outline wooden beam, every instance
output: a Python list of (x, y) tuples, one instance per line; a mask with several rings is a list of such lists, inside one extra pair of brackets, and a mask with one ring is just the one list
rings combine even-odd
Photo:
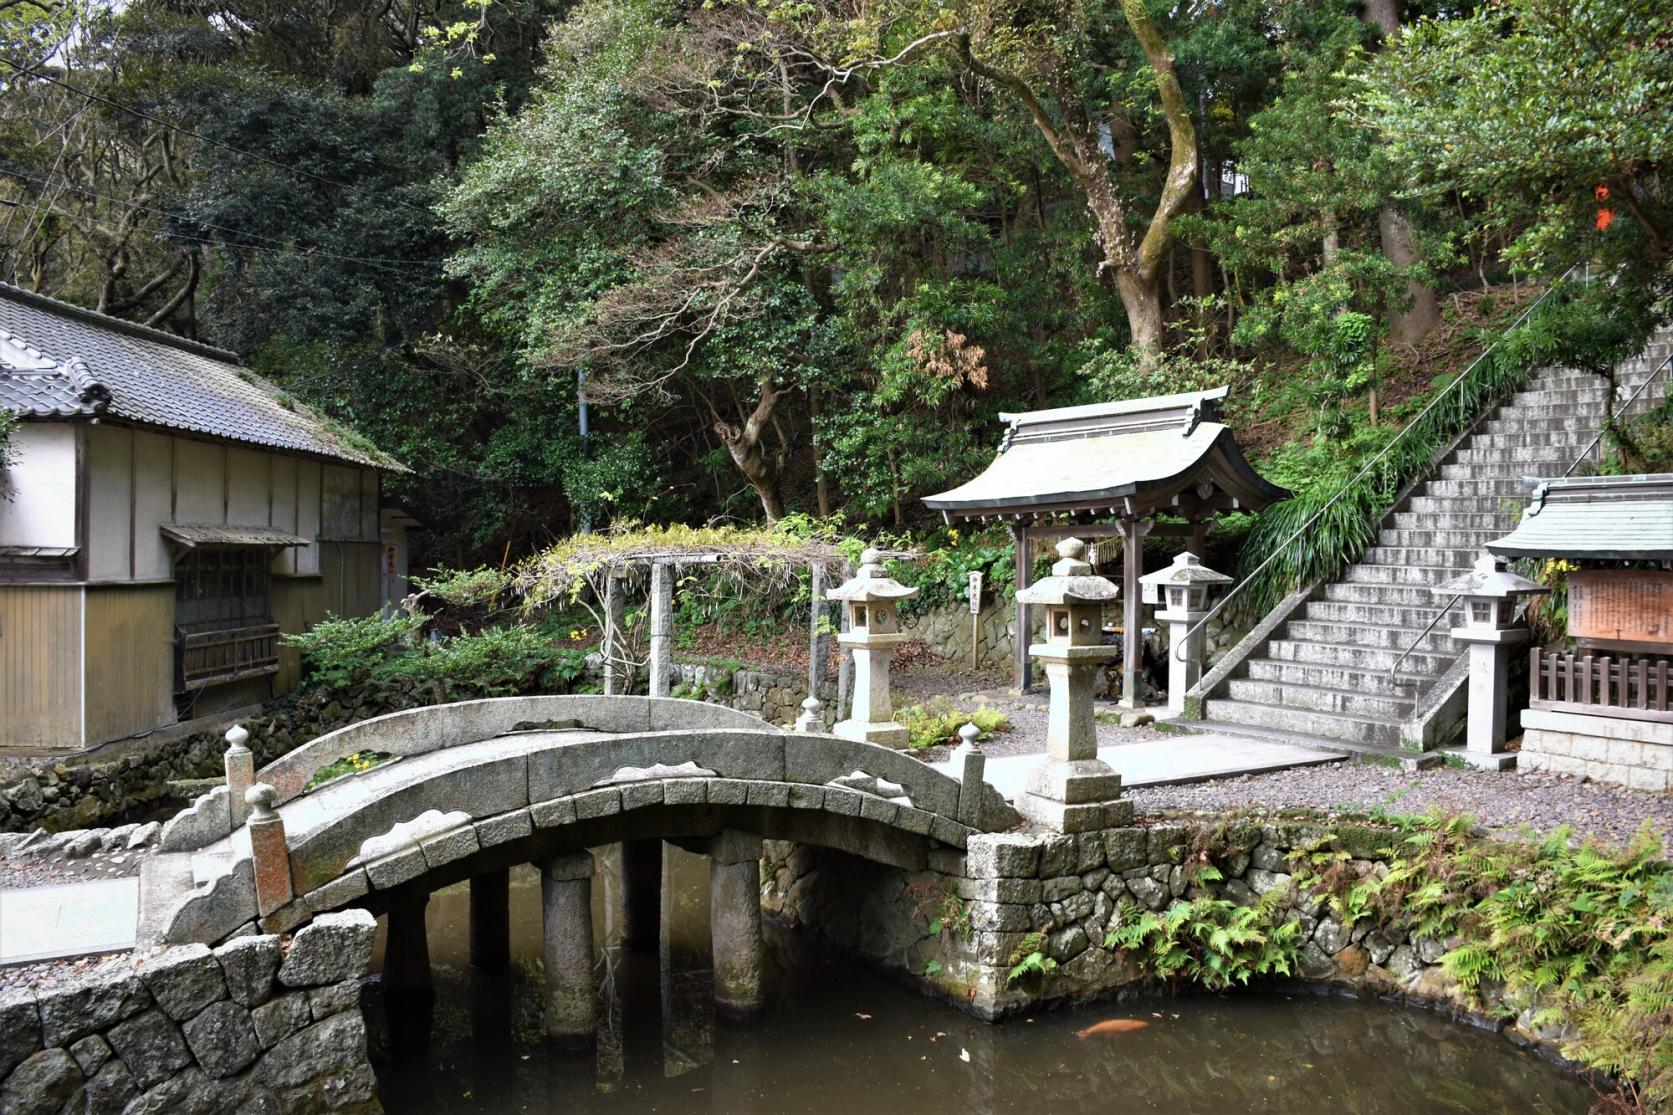
[[(1029, 644), (1031, 633), (1031, 607), (1019, 600), (1016, 604), (1015, 661), (1015, 674), (1016, 686), (1019, 693), (1029, 693), (1032, 687), (1032, 666)], [(1015, 563), (1015, 584), (1017, 589), (1025, 589), (1032, 584), (1032, 561), (1029, 549), (1031, 533), (1036, 529), (1019, 524), (1012, 526)]]

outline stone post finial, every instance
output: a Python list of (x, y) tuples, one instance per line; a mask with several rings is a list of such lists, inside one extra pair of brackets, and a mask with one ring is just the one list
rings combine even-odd
[(973, 828), (980, 828), (985, 777), (985, 754), (979, 746), (980, 729), (972, 723), (966, 723), (958, 731), (961, 742), (953, 753), (952, 764), (960, 781), (960, 787), (957, 806), (957, 818), (960, 823)]
[(961, 748), (979, 748), (979, 739), (981, 731), (974, 723), (967, 723), (958, 729), (958, 735), (961, 740)]
[(1080, 539), (1073, 537), (1068, 537), (1059, 541), (1055, 547), (1055, 551), (1060, 559), (1075, 560), (1083, 560), (1086, 550), (1086, 544)]
[(241, 725), (234, 724), (224, 735), (228, 745), (224, 758), (224, 771), (228, 789), (229, 831), (241, 827), (248, 817), (249, 807), (246, 796), (250, 787), (254, 782), (254, 757), (247, 745), (250, 733)]
[(252, 820), (260, 821), (274, 817), (276, 813), (274, 806), (277, 795), (275, 787), (267, 783), (255, 783), (246, 790), (243, 797), (252, 810)]
[(823, 730), (822, 710), (823, 706), (816, 696), (810, 695), (801, 704), (802, 712), (795, 722), (795, 729), (799, 732), (810, 732)]

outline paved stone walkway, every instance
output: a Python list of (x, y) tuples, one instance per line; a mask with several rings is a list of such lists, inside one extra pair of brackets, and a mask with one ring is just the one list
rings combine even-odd
[[(1201, 735), (1168, 735), (1099, 747), (1098, 756), (1121, 775), (1124, 788), (1170, 786), (1340, 762), (1346, 755), (1264, 740), (1207, 734)], [(1039, 763), (1039, 754), (990, 757), (985, 770), (985, 779), (1011, 801), (1022, 790), (1030, 770)], [(935, 765), (951, 773), (951, 761)]]
[(126, 878), (42, 886), (0, 892), (0, 966), (129, 949), (135, 945), (138, 914), (138, 878)]

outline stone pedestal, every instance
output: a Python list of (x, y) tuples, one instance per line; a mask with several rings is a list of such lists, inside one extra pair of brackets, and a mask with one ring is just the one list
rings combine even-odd
[(469, 947), (470, 963), (475, 967), (487, 970), (503, 970), (510, 962), (509, 870), (502, 870), (472, 877), (469, 884)]
[(1031, 657), (1042, 664), (1051, 689), (1045, 760), (1031, 771), (1025, 789), (1013, 804), (1029, 820), (1069, 834), (1128, 823), (1132, 816), (1132, 803), (1120, 799), (1121, 776), (1097, 757), (1096, 721), (1092, 695), (1098, 668), (1115, 654), (1114, 647), (1056, 647), (1047, 643), (1030, 646)]
[(1169, 624), (1167, 703), (1167, 711), (1172, 717), (1183, 714), (1186, 695), (1201, 679), (1205, 645), (1205, 632), (1200, 631), (1190, 635), (1191, 628), (1207, 615), (1207, 611), (1178, 613), (1168, 610), (1156, 612), (1156, 618)]
[(254, 783), (254, 757), (247, 745), (250, 733), (240, 725), (234, 725), (224, 735), (229, 747), (224, 755), (224, 768), (228, 790), (231, 829), (235, 830), (243, 825), (249, 816), (250, 808), (246, 795)]
[(592, 935), (591, 890), (594, 862), (590, 853), (583, 851), (553, 858), (542, 865), (543, 948), (546, 984), (545, 1008), (547, 1036), (558, 1043), (584, 1043), (592, 1039), (597, 1029), (597, 987)]
[(621, 889), (623, 905), (623, 920), (622, 947), (637, 952), (652, 952), (658, 948), (662, 888), (663, 848), (661, 839), (632, 840), (621, 843)]
[(840, 643), (852, 651), (853, 669), (852, 705), (849, 719), (837, 722), (832, 733), (845, 738), (901, 748), (909, 742), (909, 733), (905, 726), (894, 722), (889, 676), (890, 666), (895, 647), (908, 639), (905, 634), (871, 634), (850, 632), (839, 637)]
[(760, 889), (761, 838), (752, 834), (727, 830), (710, 843), (710, 873), (712, 946), (716, 1008), (723, 1012), (736, 1015), (753, 1013), (762, 1003), (763, 946), (761, 932)]
[(1527, 643), (1531, 636), (1525, 628), (1485, 632), (1471, 628), (1453, 628), (1452, 637), (1469, 645), (1469, 670), (1465, 760), (1474, 766), (1491, 770), (1513, 769), (1517, 756), (1504, 750), (1507, 734), (1509, 669), (1511, 653)]

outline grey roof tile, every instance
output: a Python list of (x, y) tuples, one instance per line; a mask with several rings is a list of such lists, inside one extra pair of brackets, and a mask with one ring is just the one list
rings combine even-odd
[(356, 445), (300, 403), (289, 400), (272, 384), (241, 367), (236, 354), (73, 306), (0, 282), (0, 408), (31, 418), (100, 416), (388, 469), (402, 468), (395, 460), (368, 446)]

